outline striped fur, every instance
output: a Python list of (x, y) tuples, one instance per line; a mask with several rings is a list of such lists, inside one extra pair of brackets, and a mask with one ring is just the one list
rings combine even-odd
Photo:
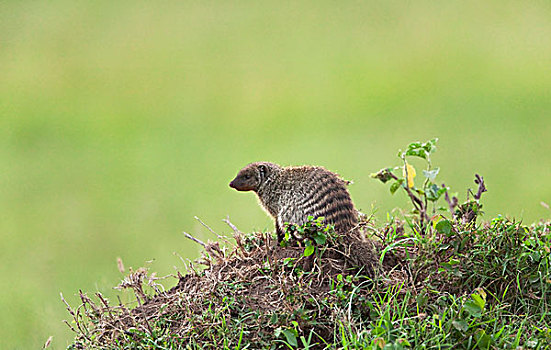
[(265, 210), (275, 219), (277, 232), (279, 241), (283, 236), (283, 228), (285, 223), (301, 225), (307, 221), (308, 216), (319, 217), (324, 217), (326, 222), (334, 225), (337, 233), (345, 234), (358, 224), (357, 214), (346, 187), (346, 183), (337, 175), (321, 167), (304, 166), (298, 167), (281, 167), (275, 164), (266, 162), (257, 162), (248, 165), (240, 171), (234, 180), (230, 183), (231, 187), (241, 191), (254, 191), (258, 196), (260, 202)]

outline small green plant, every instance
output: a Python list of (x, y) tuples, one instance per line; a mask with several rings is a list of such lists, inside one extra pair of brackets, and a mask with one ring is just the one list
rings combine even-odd
[[(384, 183), (391, 181), (390, 191), (392, 195), (401, 187), (408, 195), (413, 205), (415, 214), (418, 214), (419, 226), (423, 233), (429, 220), (428, 213), (428, 208), (429, 202), (433, 204), (433, 213), (435, 210), (435, 204), (443, 194), (447, 192), (448, 188), (444, 186), (438, 186), (435, 181), (436, 177), (439, 172), (439, 168), (433, 168), (431, 160), (431, 156), (436, 150), (436, 143), (438, 139), (436, 138), (423, 143), (419, 142), (414, 142), (409, 144), (405, 151), (400, 150), (397, 155), (402, 161), (403, 165), (392, 168), (385, 168), (376, 173), (370, 175)], [(416, 169), (407, 161), (412, 157), (420, 158), (426, 161), (426, 169), (423, 170), (423, 176), (426, 178), (421, 187), (415, 186)]]
[(285, 236), (280, 246), (285, 247), (291, 245), (293, 241), (299, 242), (305, 247), (304, 252), (304, 256), (309, 256), (313, 254), (317, 248), (325, 245), (328, 240), (334, 238), (335, 235), (334, 226), (324, 222), (325, 218), (321, 217), (314, 218), (313, 216), (308, 216), (307, 222), (302, 225), (300, 225), (285, 223)]
[[(458, 200), (456, 196), (449, 197), (449, 188), (444, 184), (438, 185), (435, 180), (441, 168), (433, 167), (431, 156), (437, 149), (436, 144), (439, 139), (435, 138), (425, 142), (414, 142), (409, 144), (405, 150), (399, 150), (398, 155), (403, 164), (392, 168), (384, 168), (370, 176), (384, 183), (391, 182), (390, 191), (392, 195), (401, 188), (406, 192), (413, 205), (413, 214), (417, 215), (417, 228), (420, 233), (426, 233), (431, 226), (429, 224), (438, 211), (446, 208), (437, 206), (438, 201), (444, 196), (450, 212), (454, 219), (461, 219), (464, 224), (473, 223), (478, 216), (482, 214), (480, 200), (482, 194), (486, 189), (482, 176), (475, 174), (475, 182), (478, 186), (478, 191), (473, 196), (474, 200), (468, 200), (463, 204), (458, 206)], [(407, 160), (413, 158), (419, 158), (425, 160), (426, 168), (422, 171), (424, 179), (421, 186), (415, 186), (416, 169)], [(469, 189), (468, 196), (473, 193)]]

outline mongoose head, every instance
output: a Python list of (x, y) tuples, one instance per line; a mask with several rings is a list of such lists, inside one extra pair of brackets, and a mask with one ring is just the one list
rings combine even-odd
[(235, 178), (231, 182), (229, 186), (239, 191), (253, 191), (257, 192), (271, 175), (273, 175), (280, 167), (275, 164), (267, 162), (255, 162), (257, 163), (252, 163), (241, 169)]

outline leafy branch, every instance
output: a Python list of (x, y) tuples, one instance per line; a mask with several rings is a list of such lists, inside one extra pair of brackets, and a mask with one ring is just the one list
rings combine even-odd
[[(475, 199), (458, 206), (458, 201), (457, 197), (449, 194), (449, 188), (444, 184), (439, 185), (435, 182), (440, 169), (439, 167), (433, 168), (431, 160), (431, 156), (436, 150), (436, 143), (439, 139), (435, 138), (425, 142), (416, 142), (410, 143), (404, 151), (400, 150), (397, 155), (401, 160), (403, 165), (392, 168), (384, 168), (370, 176), (377, 179), (384, 183), (391, 182), (390, 191), (392, 195), (400, 188), (405, 191), (412, 203), (413, 207), (413, 213), (418, 215), (418, 227), (420, 232), (425, 233), (431, 220), (429, 213), (429, 206), (432, 205), (431, 217), (435, 215), (437, 210), (437, 202), (443, 195), (448, 205), (448, 208), (453, 217), (461, 221), (465, 224), (473, 222), (482, 213), (481, 208), (480, 199), (483, 193), (487, 191), (482, 176), (475, 174), (475, 182), (478, 186), (478, 192), (472, 196)], [(416, 169), (407, 161), (411, 158), (420, 158), (425, 161), (426, 167), (422, 172), (425, 179), (420, 187), (415, 186)]]
[[(428, 210), (429, 203), (435, 203), (449, 189), (445, 186), (440, 187), (435, 183), (435, 179), (441, 169), (432, 167), (431, 156), (436, 150), (436, 143), (439, 139), (435, 138), (426, 142), (414, 142), (409, 144), (405, 151), (399, 150), (398, 157), (402, 160), (403, 166), (391, 168), (385, 168), (376, 173), (370, 175), (384, 183), (391, 181), (390, 191), (393, 195), (400, 187), (406, 192), (414, 207), (414, 212), (418, 213), (419, 225), (422, 232), (424, 232), (429, 221)], [(412, 157), (423, 158), (426, 162), (426, 168), (422, 172), (425, 179), (421, 188), (416, 187), (414, 180), (416, 173), (415, 169), (407, 160)], [(402, 170), (402, 176), (395, 174), (398, 170)]]

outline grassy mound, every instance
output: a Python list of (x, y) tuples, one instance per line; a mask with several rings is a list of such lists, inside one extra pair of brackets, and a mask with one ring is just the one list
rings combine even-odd
[(167, 292), (158, 291), (148, 296), (143, 287), (152, 281), (143, 268), (130, 274), (119, 287), (134, 289), (140, 305), (132, 309), (120, 304), (113, 307), (99, 294), (91, 298), (82, 293), (82, 304), (75, 310), (69, 309), (75, 320), (77, 337), (71, 349), (97, 348), (106, 349), (269, 349), (291, 348), (322, 349), (331, 348), (354, 349), (415, 349), (434, 348), (461, 349), (548, 348), (551, 341), (551, 253), (551, 222), (543, 222), (528, 226), (502, 218), (497, 218), (481, 226), (459, 220), (439, 219), (422, 235), (396, 219), (379, 226), (364, 220), (358, 234), (340, 238), (316, 221), (290, 231), (298, 234), (288, 236), (287, 246), (280, 246), (267, 234), (259, 233), (247, 235), (234, 231), (235, 245), (223, 248), (217, 243), (206, 243), (201, 268), (179, 277), (178, 284)]

